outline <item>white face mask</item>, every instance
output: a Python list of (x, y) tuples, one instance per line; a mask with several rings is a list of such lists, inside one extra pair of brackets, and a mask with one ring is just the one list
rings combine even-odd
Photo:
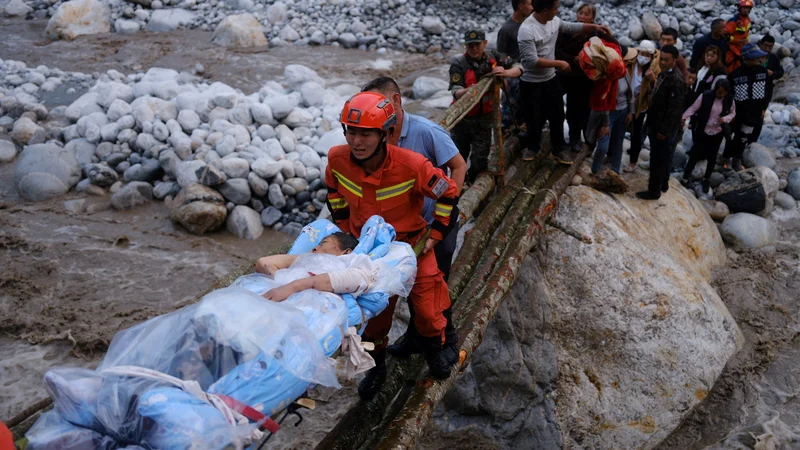
[(637, 57), (638, 64), (643, 66), (647, 64), (651, 61), (651, 57), (643, 56), (642, 57), (641, 55)]

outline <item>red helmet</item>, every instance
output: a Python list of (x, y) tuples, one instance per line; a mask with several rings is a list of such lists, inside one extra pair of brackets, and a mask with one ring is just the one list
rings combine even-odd
[(754, 6), (754, 1), (752, 0), (740, 0), (738, 4), (739, 7), (746, 7), (753, 8)]
[(360, 92), (351, 97), (345, 104), (342, 110), (340, 121), (344, 127), (351, 126), (360, 128), (375, 129), (379, 129), (383, 131), (387, 131), (396, 124), (396, 117), (393, 105), (385, 96), (375, 92)]

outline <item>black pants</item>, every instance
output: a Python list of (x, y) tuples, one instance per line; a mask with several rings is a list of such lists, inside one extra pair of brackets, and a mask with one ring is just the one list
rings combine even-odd
[[(453, 227), (453, 230), (441, 241), (433, 248), (439, 269), (443, 272), (445, 282), (448, 280), (453, 258), (457, 243), (458, 227)], [(458, 336), (452, 321), (452, 306), (442, 313), (447, 320), (445, 331), (445, 345), (456, 345), (458, 340)]]
[(635, 119), (631, 125), (631, 146), (629, 151), (630, 157), (630, 163), (633, 164), (637, 163), (646, 134), (644, 129), (647, 112), (643, 112)]
[(726, 158), (742, 159), (744, 151), (747, 145), (754, 141), (753, 136), (754, 136), (755, 126), (752, 132), (748, 133), (742, 130), (742, 124), (735, 121), (732, 126), (733, 132), (733, 136), (726, 144), (723, 155)]
[(550, 129), (551, 151), (556, 152), (566, 147), (563, 130), (563, 125), (565, 118), (563, 96), (561, 87), (558, 79), (554, 78), (545, 82), (535, 83), (521, 81), (520, 85), (528, 137), (528, 149), (534, 152), (538, 152), (540, 147), (542, 133), (545, 122), (549, 122)]
[(566, 120), (569, 126), (569, 135), (570, 143), (580, 142), (581, 138), (581, 132), (586, 129), (588, 118), (590, 113), (589, 98), (593, 82), (582, 73), (571, 75), (562, 75), (563, 88), (566, 94), (567, 99), (566, 108)]
[(708, 135), (702, 131), (695, 131), (694, 141), (686, 167), (683, 174), (684, 179), (689, 179), (697, 163), (702, 160), (707, 160), (707, 165), (704, 178), (709, 179), (714, 169), (719, 148), (724, 137), (724, 133), (721, 132), (715, 135)]
[(669, 173), (673, 155), (672, 150), (672, 136), (668, 136), (666, 139), (658, 140), (655, 134), (651, 134), (650, 139), (650, 171), (648, 189), (651, 193), (660, 195), (660, 193), (668, 191)]

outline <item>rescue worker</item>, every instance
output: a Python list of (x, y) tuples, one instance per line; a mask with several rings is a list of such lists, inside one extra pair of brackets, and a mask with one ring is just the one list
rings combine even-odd
[[(449, 70), (450, 78), (449, 90), (453, 93), (454, 101), (462, 97), (468, 88), (476, 84), (484, 76), (493, 74), (498, 76), (516, 78), (522, 74), (521, 66), (508, 64), (505, 56), (493, 51), (486, 51), (487, 42), (483, 30), (468, 30), (465, 35), (466, 52), (453, 60)], [(468, 182), (472, 183), (480, 173), (487, 170), (491, 144), (493, 101), (493, 93), (489, 90), (480, 101), (452, 130), (452, 138), (464, 159), (469, 158), (470, 166), (467, 175)], [(504, 64), (510, 68), (505, 69)]]
[[(328, 189), (328, 203), (334, 220), (342, 231), (358, 236), (362, 227), (371, 216), (380, 215), (395, 228), (398, 240), (414, 245), (426, 235), (427, 223), (422, 215), (425, 196), (436, 200), (430, 234), (418, 259), (416, 280), (408, 299), (411, 316), (409, 327), (413, 327), (414, 343), (423, 352), (433, 378), (444, 379), (450, 375), (450, 364), (443, 352), (446, 319), (443, 312), (451, 306), (448, 289), (431, 250), (450, 232), (451, 217), (458, 217), (456, 184), (422, 155), (390, 144), (388, 139), (397, 120), (392, 102), (382, 95), (374, 92), (360, 92), (345, 103), (340, 119), (345, 131), (347, 144), (330, 148), (325, 178)], [(358, 391), (363, 398), (371, 398), (380, 389), (386, 377), (385, 350), (392, 321), (392, 313), (385, 312), (370, 321), (372, 330), (365, 330), (363, 340), (375, 342), (376, 348), (373, 355), (377, 366), (367, 375), (372, 379), (369, 391)]]
[(740, 0), (738, 4), (738, 13), (728, 20), (725, 27), (725, 32), (729, 40), (728, 51), (725, 56), (725, 63), (728, 74), (732, 72), (742, 64), (742, 50), (745, 44), (749, 43), (749, 35), (751, 23), (749, 15), (754, 5), (754, 0)]
[[(387, 143), (411, 150), (424, 156), (435, 166), (445, 171), (450, 170), (450, 178), (456, 183), (457, 195), (460, 195), (467, 169), (467, 164), (447, 132), (440, 126), (422, 117), (403, 111), (401, 90), (393, 78), (383, 76), (373, 79), (362, 88), (362, 92), (375, 92), (384, 96), (392, 102), (398, 122), (390, 131)], [(445, 282), (448, 278), (457, 242), (458, 226), (455, 225), (443, 240), (436, 245), (433, 249), (438, 267), (443, 274)], [(449, 364), (454, 364), (458, 359), (457, 341), (458, 337), (451, 321), (451, 310), (449, 307), (444, 313), (447, 323), (445, 331), (445, 346), (444, 351)], [(394, 356), (404, 357), (420, 352), (413, 336), (404, 337), (399, 342), (387, 347), (388, 352)], [(433, 223), (436, 200), (425, 197), (425, 204), (422, 215), (430, 227)], [(377, 379), (369, 375), (359, 384), (359, 392), (369, 392), (376, 390), (374, 384)], [(384, 313), (391, 317), (396, 305), (397, 297), (392, 297), (388, 308)], [(370, 335), (375, 326), (379, 326), (384, 322), (372, 320), (368, 323), (366, 331)], [(408, 327), (411, 334), (415, 331), (413, 327)]]

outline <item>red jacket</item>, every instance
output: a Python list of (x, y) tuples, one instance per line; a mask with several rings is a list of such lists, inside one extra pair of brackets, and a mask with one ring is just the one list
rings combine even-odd
[(328, 187), (328, 200), (334, 220), (341, 230), (358, 237), (363, 226), (372, 215), (379, 215), (396, 229), (398, 240), (406, 241), (421, 235), (428, 225), (421, 215), (425, 196), (436, 200), (433, 223), (431, 227), (431, 239), (442, 240), (448, 231), (451, 214), (456, 203), (456, 184), (446, 176), (442, 170), (435, 168), (427, 158), (412, 151), (387, 144), (387, 154), (382, 167), (369, 175), (352, 159), (349, 146), (341, 145), (330, 149), (325, 176), (325, 181)]

